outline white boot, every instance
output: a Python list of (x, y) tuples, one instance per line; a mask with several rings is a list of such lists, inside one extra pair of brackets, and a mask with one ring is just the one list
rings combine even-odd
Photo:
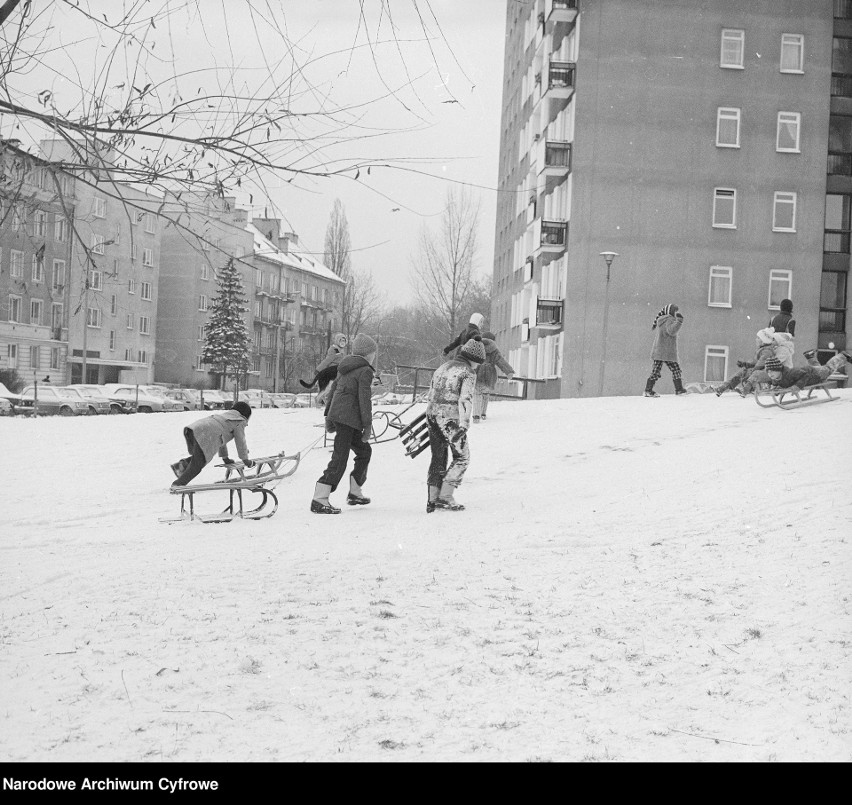
[(441, 486), (440, 492), (434, 503), (435, 508), (438, 508), (453, 511), (457, 511), (464, 510), (465, 507), (455, 501), (454, 496), (455, 487), (445, 482)]
[(311, 504), (311, 512), (319, 514), (339, 514), (341, 510), (331, 505), (329, 500), (329, 496), (332, 490), (330, 485), (317, 482), (313, 498)]
[(362, 492), (362, 488), (355, 482), (354, 477), (350, 474), (350, 491), (347, 497), (347, 505), (366, 505), (370, 503), (370, 498), (364, 497)]

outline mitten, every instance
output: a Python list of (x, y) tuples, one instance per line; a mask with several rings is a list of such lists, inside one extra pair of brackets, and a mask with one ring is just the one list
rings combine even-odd
[(684, 318), (682, 314), (678, 312), (678, 313), (675, 314), (677, 319), (682, 322)]
[(326, 417), (325, 420), (325, 429), (327, 433), (336, 433), (336, 428), (333, 422), (330, 418)]

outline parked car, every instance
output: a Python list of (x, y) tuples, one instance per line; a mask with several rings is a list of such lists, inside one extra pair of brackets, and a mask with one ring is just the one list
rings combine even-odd
[(25, 387), (14, 403), (16, 413), (33, 414), (37, 406), (38, 413), (42, 415), (59, 415), (68, 416), (85, 415), (88, 411), (88, 404), (85, 400), (71, 398), (61, 395), (58, 388), (40, 384), (37, 389), (33, 386)]
[(3, 397), (0, 397), (0, 416), (8, 416), (13, 415), (14, 411), (12, 404), (9, 400)]
[[(179, 403), (184, 411), (199, 410), (203, 409), (198, 390), (184, 389), (169, 389), (165, 391), (165, 396)], [(207, 406), (205, 399), (205, 408)]]
[(251, 408), (267, 408), (272, 407), (272, 403), (270, 393), (263, 390), (251, 389), (240, 392), (240, 398), (248, 403)]
[(233, 405), (233, 399), (231, 395), (219, 390), (209, 389), (203, 389), (204, 406), (205, 410), (213, 410), (229, 408)]
[[(101, 387), (109, 398), (124, 401), (127, 405), (141, 413), (164, 412), (164, 398), (145, 393), (142, 386), (137, 387), (129, 384), (108, 383)], [(174, 402), (169, 400), (170, 410), (174, 410)]]
[(19, 396), (12, 392), (2, 383), (0, 383), (0, 415), (10, 415), (15, 413), (13, 402)]
[[(79, 388), (63, 387), (58, 387), (57, 390), (60, 395), (68, 399), (77, 400), (83, 400), (88, 405), (88, 415), (103, 414), (120, 413), (120, 405), (112, 403), (108, 397), (102, 395), (84, 394)], [(114, 405), (116, 410), (112, 411)]]
[(161, 400), (163, 407), (163, 411), (169, 412), (174, 411), (185, 411), (183, 403), (168, 396), (166, 392), (171, 390), (165, 387), (154, 385), (140, 385), (139, 389), (149, 395)]
[(127, 413), (133, 413), (135, 409), (124, 399), (111, 397), (101, 386), (92, 384), (70, 384), (64, 388), (78, 390), (84, 397), (105, 398), (109, 400), (112, 414)]

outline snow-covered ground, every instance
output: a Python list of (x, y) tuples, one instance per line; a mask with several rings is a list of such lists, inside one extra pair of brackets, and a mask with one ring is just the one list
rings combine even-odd
[[(157, 518), (178, 513), (168, 464), (183, 455), (182, 428), (198, 414), (0, 420), (4, 454), (2, 564), (0, 568), (0, 761), (566, 760), (852, 761), (852, 558), (852, 467), (849, 460), (852, 389), (840, 401), (792, 411), (765, 410), (734, 395), (491, 403), (489, 420), (471, 430), (472, 464), (457, 497), (467, 511), (425, 513), (427, 454), (409, 460), (398, 441), (375, 446), (366, 492), (374, 502), (328, 517), (309, 513), (312, 489), (330, 454), (315, 448), (277, 489), (282, 504), (273, 519), (222, 524), (160, 524)], [(302, 449), (318, 437), (318, 411), (256, 410), (246, 434), (254, 456)], [(222, 471), (209, 466), (201, 479), (218, 479)], [(209, 512), (225, 502), (199, 498)]]

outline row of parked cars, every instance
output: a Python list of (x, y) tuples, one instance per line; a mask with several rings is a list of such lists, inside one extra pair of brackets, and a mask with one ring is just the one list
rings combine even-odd
[[(0, 415), (33, 414), (36, 410), (41, 415), (53, 414), (67, 416), (202, 410), (229, 409), (233, 403), (233, 394), (214, 390), (178, 389), (161, 386), (112, 383), (100, 385), (88, 384), (73, 384), (65, 386), (42, 384), (24, 387), (20, 393), (12, 393), (0, 382)], [(253, 408), (272, 408), (309, 407), (312, 402), (312, 394), (271, 393), (259, 390), (241, 391), (239, 397)]]

